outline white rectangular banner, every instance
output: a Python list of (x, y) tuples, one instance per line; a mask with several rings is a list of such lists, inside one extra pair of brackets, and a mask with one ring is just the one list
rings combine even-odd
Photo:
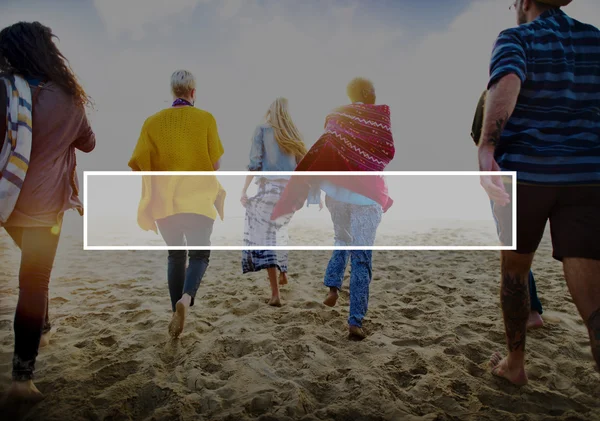
[[(244, 172), (84, 172), (84, 250), (327, 250), (346, 249), (381, 250), (516, 250), (516, 173), (511, 172)], [(494, 215), (492, 203), (481, 186), (481, 176), (496, 177), (502, 181), (512, 200), (500, 213), (500, 222)], [(253, 176), (246, 194), (241, 195), (248, 176)]]

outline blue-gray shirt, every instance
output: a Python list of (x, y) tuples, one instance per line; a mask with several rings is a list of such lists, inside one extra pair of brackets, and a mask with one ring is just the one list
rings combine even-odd
[[(273, 128), (268, 124), (262, 124), (257, 127), (254, 133), (250, 153), (250, 162), (248, 166), (248, 171), (294, 171), (297, 165), (296, 158), (292, 155), (288, 155), (283, 152), (276, 141)], [(258, 178), (273, 179), (289, 179), (291, 176), (261, 176)]]
[(600, 31), (594, 26), (582, 23), (569, 17), (561, 9), (550, 9), (530, 23), (503, 31), (497, 39), (491, 59), (489, 88), (507, 74), (516, 74), (522, 82), (520, 94), (514, 111), (507, 123), (496, 148), (496, 160), (504, 171), (517, 171), (518, 181), (534, 184), (559, 185), (596, 184), (600, 183)]

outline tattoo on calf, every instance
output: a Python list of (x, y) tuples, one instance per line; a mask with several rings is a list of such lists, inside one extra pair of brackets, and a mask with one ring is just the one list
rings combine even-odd
[(600, 370), (600, 307), (588, 318), (587, 324), (590, 334), (592, 352), (599, 370)]
[(510, 352), (517, 351), (524, 351), (525, 345), (527, 322), (530, 310), (530, 302), (527, 278), (519, 275), (505, 273), (502, 280), (501, 295), (501, 302), (507, 339), (508, 348)]

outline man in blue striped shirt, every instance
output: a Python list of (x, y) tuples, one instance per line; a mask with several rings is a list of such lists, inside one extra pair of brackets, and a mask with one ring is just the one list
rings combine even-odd
[[(589, 331), (594, 359), (600, 370), (600, 30), (570, 18), (560, 8), (573, 0), (518, 0), (514, 2), (519, 26), (503, 31), (498, 37), (492, 54), (483, 130), (478, 154), (481, 171), (517, 171), (517, 250), (502, 252), (502, 272), (501, 301), (509, 354), (505, 359), (497, 353), (492, 358), (493, 373), (519, 385), (528, 383), (524, 365), (526, 329), (530, 306), (527, 282), (533, 256), (543, 236), (546, 224), (550, 220), (554, 258), (563, 262), (565, 277), (573, 299)], [(482, 185), (494, 203), (494, 211), (505, 233), (510, 225), (510, 189), (497, 177), (482, 177)]]

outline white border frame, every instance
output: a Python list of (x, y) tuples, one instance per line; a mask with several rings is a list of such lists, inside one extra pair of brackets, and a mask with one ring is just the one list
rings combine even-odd
[[(496, 176), (510, 176), (512, 181), (512, 246), (408, 246), (374, 246), (370, 247), (332, 246), (299, 246), (269, 247), (270, 250), (309, 251), (354, 250), (425, 251), (487, 251), (516, 250), (517, 244), (517, 185), (516, 172), (512, 171), (492, 172), (466, 171), (399, 171), (365, 172), (313, 171), (307, 172), (284, 171), (280, 172), (260, 172), (260, 175), (271, 176), (291, 176), (295, 175), (318, 176), (356, 176), (360, 175), (383, 176)], [(88, 176), (186, 176), (209, 175), (238, 176), (257, 175), (257, 171), (209, 171), (203, 172), (199, 171), (191, 172), (163, 171), (84, 171), (83, 200), (84, 204), (83, 227), (83, 249), (87, 251), (154, 251), (177, 250), (209, 250), (220, 251), (264, 250), (265, 246), (217, 246), (199, 247), (177, 246), (173, 247), (163, 246), (89, 246), (87, 235), (87, 186)]]

